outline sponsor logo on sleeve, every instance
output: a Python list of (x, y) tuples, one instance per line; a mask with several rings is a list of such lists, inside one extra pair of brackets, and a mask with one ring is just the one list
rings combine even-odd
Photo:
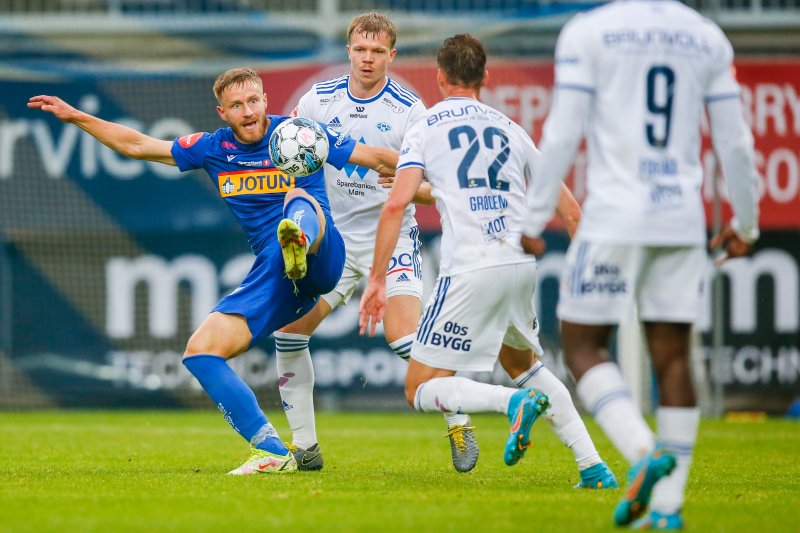
[(202, 136), (204, 132), (199, 132), (188, 135), (179, 138), (179, 143), (182, 148), (188, 149), (198, 141)]
[(391, 108), (393, 112), (397, 114), (401, 114), (405, 112), (405, 107), (395, 102), (391, 99), (385, 96), (381, 101), (383, 104)]

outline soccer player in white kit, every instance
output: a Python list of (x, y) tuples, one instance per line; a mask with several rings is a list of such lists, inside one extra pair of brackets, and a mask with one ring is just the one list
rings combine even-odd
[[(556, 95), (545, 125), (540, 157), (536, 163), (523, 244), (528, 252), (541, 252), (540, 234), (554, 209), (560, 185), (586, 127), (588, 142), (588, 194), (578, 232), (568, 251), (558, 307), (565, 357), (576, 380), (578, 395), (631, 466), (628, 489), (614, 513), (615, 524), (648, 529), (680, 529), (683, 525), (681, 508), (700, 416), (690, 375), (690, 329), (698, 314), (702, 278), (708, 265), (703, 205), (701, 196), (700, 127), (704, 104), (709, 113), (713, 142), (729, 186), (735, 219), (710, 245), (724, 247), (729, 258), (747, 254), (759, 235), (753, 139), (744, 121), (732, 66), (733, 48), (717, 25), (677, 1), (618, 1), (573, 18), (561, 31), (556, 50)], [(608, 361), (606, 349), (614, 325), (625, 319), (634, 302), (638, 307), (658, 383), (657, 440), (642, 417), (616, 364)]]
[(412, 126), (404, 139), (394, 188), (382, 211), (378, 228), (373, 266), (361, 304), (360, 321), (361, 332), (374, 332), (387, 307), (387, 292), (384, 272), (401, 231), (403, 215), (426, 174), (442, 218), (441, 264), (437, 284), (425, 311), (412, 348), (406, 380), (406, 400), (416, 410), (455, 413), (495, 411), (508, 415), (512, 427), (503, 458), (508, 465), (516, 464), (530, 444), (529, 433), (534, 420), (549, 407), (547, 395), (536, 389), (516, 389), (477, 382), (454, 374), (458, 371), (492, 371), (502, 344), (521, 350), (533, 349), (540, 355), (532, 299), (537, 264), (524, 254), (518, 241), (524, 210), (524, 196), (531, 162), (538, 152), (524, 130), (499, 112), (477, 101), (485, 76), (485, 52), (480, 42), (465, 34), (447, 39), (438, 54), (437, 83), (445, 100), (436, 105)]
[[(394, 180), (363, 168), (347, 166), (343, 171), (326, 172), (331, 210), (346, 243), (347, 257), (343, 275), (335, 290), (323, 296), (313, 311), (300, 320), (275, 333), (280, 392), (293, 435), (292, 447), (300, 470), (320, 469), (323, 463), (314, 423), (313, 390), (313, 369), (308, 344), (310, 335), (333, 309), (348, 302), (360, 280), (370, 272), (379, 215)], [(389, 18), (372, 11), (354, 18), (348, 29), (348, 49), (351, 66), (349, 75), (318, 83), (302, 97), (296, 111), (297, 115), (310, 118), (372, 146), (383, 146), (399, 150), (404, 136), (412, 123), (426, 111), (422, 102), (410, 91), (388, 77), (388, 67), (395, 55), (396, 27)], [(598, 454), (566, 388), (531, 352), (504, 345), (500, 353), (501, 364), (519, 386), (534, 386), (546, 391), (553, 405), (546, 419), (562, 441), (573, 452), (579, 471), (579, 488), (617, 488), (616, 479)], [(420, 246), (413, 205), (408, 205), (403, 212), (400, 236), (386, 272), (388, 305), (384, 322), (385, 338), (397, 355), (407, 361), (420, 318), (422, 289)], [(477, 462), (479, 450), (470, 418), (466, 414), (445, 413), (454, 468), (461, 473), (472, 470)], [(433, 203), (427, 183), (414, 198), (414, 203)], [(573, 230), (580, 211), (576, 202), (567, 223)]]
[[(385, 184), (388, 180), (368, 168), (348, 165), (340, 172), (326, 172), (326, 184), (332, 212), (345, 242), (347, 254), (343, 275), (335, 289), (321, 297), (314, 309), (299, 320), (275, 333), (280, 393), (293, 436), (292, 448), (300, 470), (319, 470), (323, 464), (315, 426), (313, 399), (314, 372), (308, 344), (311, 334), (335, 308), (348, 302), (360, 280), (369, 272), (378, 215), (388, 195)], [(348, 28), (348, 51), (351, 67), (348, 75), (315, 84), (300, 100), (294, 114), (316, 120), (339, 134), (347, 132), (355, 139), (368, 145), (399, 149), (402, 139), (410, 124), (426, 110), (417, 95), (388, 77), (388, 68), (395, 55), (396, 27), (388, 17), (372, 12), (354, 18)], [(412, 204), (404, 213), (402, 237), (393, 254), (394, 267), (385, 273), (390, 287), (390, 301), (384, 335), (392, 350), (403, 359), (407, 359), (420, 314), (423, 290), (419, 234)]]

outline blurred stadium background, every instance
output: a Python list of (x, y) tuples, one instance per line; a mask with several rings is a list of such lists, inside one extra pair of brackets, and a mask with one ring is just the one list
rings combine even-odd
[[(211, 87), (217, 73), (235, 66), (251, 66), (263, 73), (271, 113), (288, 113), (312, 83), (347, 72), (344, 33), (352, 16), (375, 8), (390, 15), (399, 25), (398, 56), (389, 74), (418, 93), (429, 107), (439, 99), (434, 86), (434, 53), (445, 36), (467, 31), (483, 39), (490, 53), (491, 80), (482, 98), (521, 123), (538, 142), (552, 94), (552, 55), (558, 30), (572, 14), (597, 4), (590, 2), (479, 0), (3, 0), (0, 7), (0, 410), (69, 407), (159, 407), (206, 406), (210, 403), (179, 361), (186, 339), (222, 294), (235, 288), (253, 261), (243, 237), (204, 173), (179, 174), (173, 169), (121, 158), (73, 127), (25, 107), (29, 96), (53, 93), (89, 112), (164, 138), (220, 127)], [(687, 2), (720, 23), (733, 42), (746, 111), (753, 128), (762, 183), (762, 239), (753, 258), (725, 264), (710, 292), (698, 330), (696, 358), (706, 412), (754, 410), (783, 414), (800, 394), (800, 7), (799, 0), (701, 0)], [(312, 340), (319, 409), (403, 409), (401, 387), (406, 365), (392, 354), (380, 336), (373, 339), (357, 337), (357, 300), (328, 319)], [(538, 300), (548, 364), (562, 375), (554, 310), (567, 237), (555, 225), (547, 235), (549, 250), (540, 265)], [(279, 406), (271, 341), (232, 362), (272, 413)], [(438, 216), (426, 207), (418, 216), (424, 234), (426, 286), (432, 287), (437, 265)], [(709, 228), (714, 226), (716, 167), (705, 131), (704, 158)], [(629, 367), (644, 405), (652, 404), (647, 367)], [(620, 333), (620, 358), (641, 348), (636, 327)], [(585, 171), (581, 155), (569, 182), (578, 199), (584, 198)], [(500, 371), (480, 377), (503, 382)], [(722, 197), (723, 220), (730, 214)]]

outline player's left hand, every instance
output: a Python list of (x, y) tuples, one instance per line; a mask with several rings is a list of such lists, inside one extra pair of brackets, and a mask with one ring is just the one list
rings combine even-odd
[(533, 255), (539, 257), (543, 255), (546, 248), (545, 241), (540, 237), (532, 237), (523, 234), (520, 241), (523, 249), (526, 254)]
[(361, 299), (359, 310), (359, 334), (363, 336), (369, 327), (369, 336), (374, 336), (378, 323), (382, 321), (386, 309), (387, 301), (385, 290), (385, 280), (378, 281), (370, 279), (370, 280)]

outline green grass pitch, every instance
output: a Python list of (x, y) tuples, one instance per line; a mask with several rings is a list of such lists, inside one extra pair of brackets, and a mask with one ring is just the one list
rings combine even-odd
[[(519, 465), (509, 468), (501, 460), (507, 425), (502, 416), (474, 416), (482, 455), (475, 471), (466, 475), (453, 471), (441, 416), (411, 413), (385, 414), (319, 414), (317, 427), (326, 460), (323, 472), (237, 478), (223, 475), (246, 459), (247, 445), (212, 410), (196, 412), (62, 412), (0, 413), (0, 532), (33, 531), (503, 531), (614, 531), (610, 517), (620, 491), (573, 491), (578, 476), (571, 456), (542, 420), (533, 427), (533, 447)], [(703, 420), (685, 512), (688, 528), (698, 532), (731, 531), (800, 532), (800, 423), (781, 419), (756, 423)], [(597, 446), (620, 479), (627, 467), (595, 424), (587, 422)], [(282, 416), (271, 413), (281, 435), (289, 435)]]

